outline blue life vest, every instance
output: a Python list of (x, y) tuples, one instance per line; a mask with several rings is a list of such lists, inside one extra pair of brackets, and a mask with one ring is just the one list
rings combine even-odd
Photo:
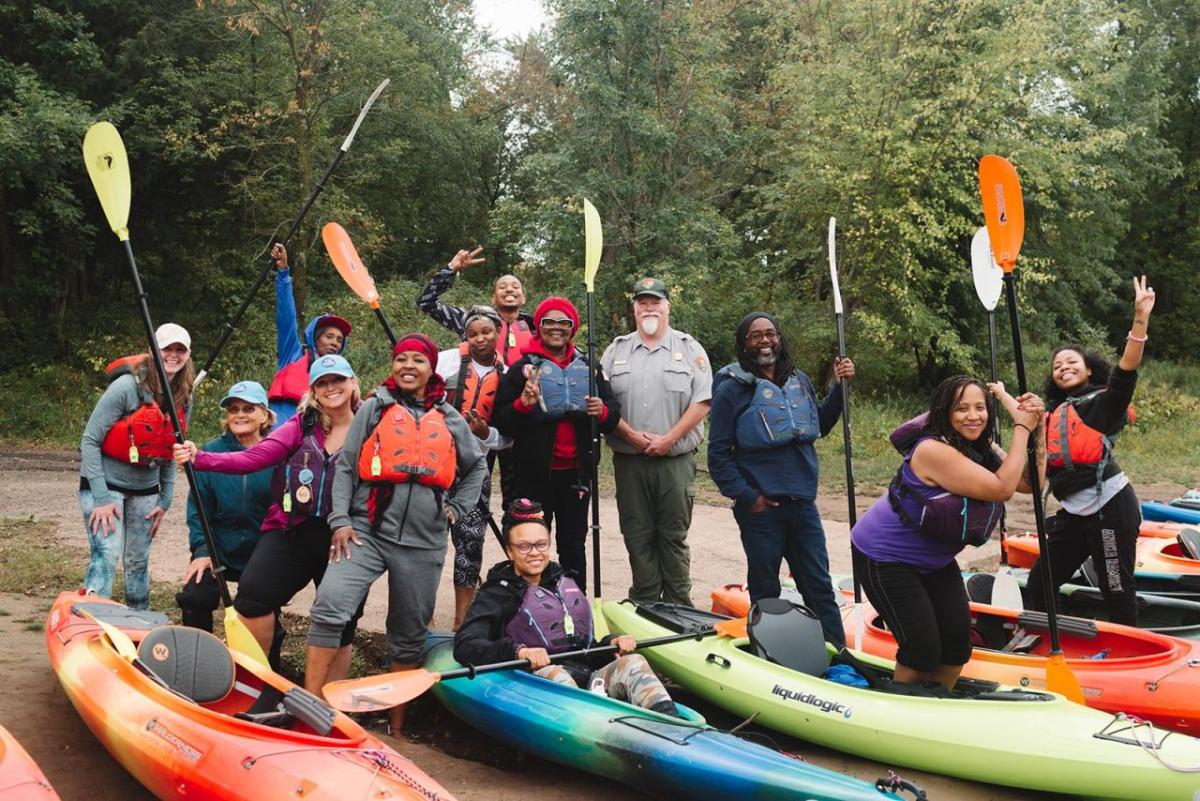
[(749, 406), (739, 417), (735, 426), (736, 446), (742, 451), (758, 451), (776, 448), (793, 443), (810, 443), (819, 438), (820, 432), (816, 401), (797, 373), (793, 373), (782, 388), (773, 382), (753, 376), (738, 365), (730, 365), (720, 371), (728, 377), (754, 387), (754, 395)]
[(532, 584), (527, 587), (520, 606), (507, 625), (504, 633), (519, 647), (543, 648), (551, 654), (588, 647), (593, 642), (592, 611), (587, 598), (573, 579), (562, 575), (554, 589)]
[(552, 419), (557, 419), (573, 413), (586, 414), (586, 399), (589, 387), (589, 369), (587, 359), (577, 352), (575, 356), (565, 369), (560, 367), (554, 361), (535, 355), (531, 356), (531, 366), (540, 373), (540, 384), (541, 396), (538, 409), (533, 413), (537, 416)]

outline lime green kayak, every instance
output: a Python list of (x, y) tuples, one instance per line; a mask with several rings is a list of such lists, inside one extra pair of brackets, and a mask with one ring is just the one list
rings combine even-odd
[[(757, 716), (754, 722), (799, 738), (878, 761), (966, 779), (1101, 799), (1200, 801), (1200, 773), (1183, 772), (1200, 768), (1200, 741), (1069, 702), (1057, 694), (1009, 689), (990, 683), (972, 682), (968, 692), (951, 697), (913, 696), (845, 685), (795, 671), (754, 655), (747, 640), (718, 635), (646, 649), (645, 654), (657, 671), (711, 702), (743, 717)], [(603, 613), (611, 629), (641, 640), (710, 625), (723, 616), (668, 604), (636, 605), (629, 601), (604, 603)], [(887, 671), (893, 663), (861, 655), (862, 662)]]

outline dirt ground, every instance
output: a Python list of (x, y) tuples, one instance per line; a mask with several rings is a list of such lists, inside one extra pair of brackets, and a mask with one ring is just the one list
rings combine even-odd
[[(35, 757), (64, 800), (106, 801), (149, 797), (143, 789), (109, 756), (85, 728), (62, 693), (48, 662), (43, 637), (44, 618), (54, 587), (39, 598), (0, 594), (0, 687), (0, 719)], [(422, 737), (440, 745), (394, 744), (463, 801), (534, 799), (630, 799), (642, 797), (628, 788), (499, 748), (453, 721), (432, 703), (415, 709), (418, 730), (443, 729), (438, 736)], [(58, 540), (87, 548), (77, 500), (78, 466), (74, 455), (62, 451), (0, 450), (0, 517), (35, 518), (55, 523)], [(707, 607), (709, 591), (720, 584), (744, 580), (744, 559), (735, 523), (727, 507), (697, 505), (689, 540), (692, 548), (693, 602)], [(184, 516), (186, 483), (181, 481), (171, 510), (155, 543), (151, 564), (153, 579), (174, 582), (181, 576), (189, 560)], [(927, 789), (930, 799), (963, 799), (971, 801), (1011, 801), (1054, 797), (939, 777), (904, 769), (898, 772)], [(629, 570), (611, 496), (601, 500), (603, 596), (623, 597), (629, 581)], [(832, 572), (849, 572), (849, 536), (846, 497), (828, 496), (818, 501), (825, 521)], [(887, 774), (888, 767), (775, 736), (784, 748), (818, 764), (871, 780)], [(362, 622), (365, 628), (383, 631), (386, 608), (386, 585), (375, 585)], [(447, 628), (452, 618), (453, 598), (449, 570), (444, 571), (433, 628)], [(962, 562), (985, 569), (995, 565), (998, 549), (994, 542), (965, 556)], [(717, 726), (728, 727), (740, 722), (698, 700), (693, 704)], [(1033, 524), (1027, 502), (1010, 508), (1010, 528), (1017, 529)], [(304, 615), (313, 599), (310, 589), (296, 598), (289, 610)], [(501, 559), (499, 545), (490, 537), (485, 548), (485, 566)], [(1171, 497), (1179, 487), (1150, 487), (1146, 497)], [(857, 506), (864, 511), (875, 497), (858, 498)], [(447, 743), (474, 743), (465, 747), (446, 747)], [(453, 756), (466, 751), (472, 758)]]

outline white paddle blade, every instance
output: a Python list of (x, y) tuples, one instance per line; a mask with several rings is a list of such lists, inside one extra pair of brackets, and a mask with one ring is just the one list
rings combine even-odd
[(994, 260), (986, 227), (982, 227), (974, 235), (971, 246), (971, 264), (975, 290), (981, 303), (989, 312), (996, 308), (1003, 290), (1003, 271)]
[(355, 137), (357, 132), (365, 117), (383, 90), (387, 87), (390, 82), (390, 78), (384, 78), (369, 97), (359, 114), (352, 128), (348, 134), (340, 148), (342, 152), (348, 151)]
[(129, 240), (128, 221), (131, 200), (130, 175), (126, 151), (119, 133), (110, 122), (99, 122), (90, 127), (85, 135), (82, 149), (86, 168), (111, 229), (121, 241)]
[(992, 605), (1003, 608), (1019, 611), (1023, 611), (1024, 607), (1023, 598), (1020, 587), (1015, 577), (1006, 568), (1002, 567), (996, 573), (992, 591)]
[(843, 306), (840, 291), (840, 283), (837, 269), (836, 250), (836, 218), (830, 216), (828, 231), (828, 245), (830, 272), (832, 284), (832, 291), (834, 302), (834, 310), (836, 315), (843, 315)]
[(583, 202), (583, 210), (585, 226), (585, 266), (584, 279), (587, 292), (594, 292), (594, 279), (598, 270), (603, 244), (603, 237), (601, 220), (597, 211), (590, 201), (585, 198)]

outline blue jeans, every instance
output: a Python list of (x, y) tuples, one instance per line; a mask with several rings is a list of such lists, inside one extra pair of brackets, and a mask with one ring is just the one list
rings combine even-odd
[(747, 561), (747, 582), (752, 603), (762, 598), (779, 596), (781, 589), (779, 573), (782, 562), (785, 558), (805, 602), (821, 623), (826, 640), (839, 648), (845, 644), (843, 624), (831, 580), (824, 531), (814, 500), (779, 498), (777, 507), (768, 507), (757, 515), (742, 505), (735, 506), (734, 511)]
[(118, 559), (123, 560), (125, 575), (125, 604), (132, 608), (144, 610), (149, 608), (149, 558), (152, 539), (149, 534), (152, 521), (145, 518), (158, 504), (158, 495), (128, 495), (109, 489), (120, 516), (114, 523), (114, 531), (110, 534), (92, 531), (87, 523), (95, 505), (91, 490), (80, 490), (80, 505), (90, 544), (90, 558), (84, 581), (84, 588), (104, 597), (111, 597)]

